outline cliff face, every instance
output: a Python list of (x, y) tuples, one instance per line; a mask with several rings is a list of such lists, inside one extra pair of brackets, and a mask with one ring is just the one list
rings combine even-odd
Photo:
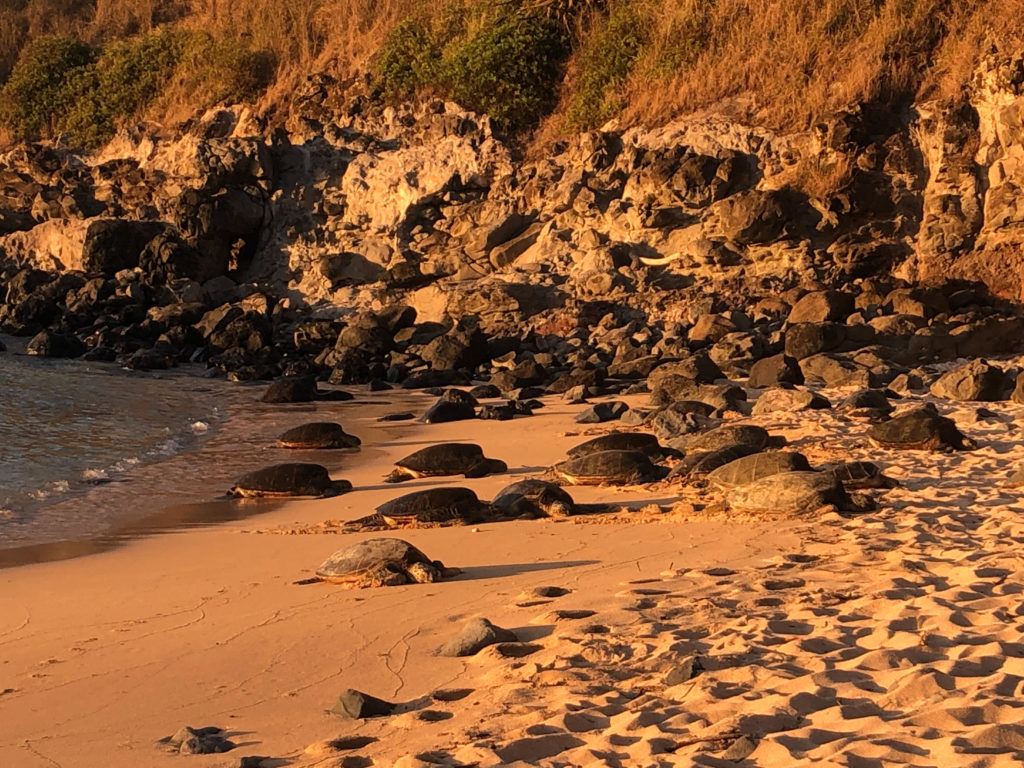
[[(1022, 297), (1024, 211), (1017, 194), (1023, 182), (1024, 63), (1020, 60), (988, 60), (974, 77), (968, 103), (954, 111), (924, 102), (897, 114), (865, 106), (836, 116), (807, 134), (784, 136), (707, 116), (653, 128), (585, 133), (556, 146), (548, 157), (522, 162), (493, 134), (488, 120), (442, 102), (369, 114), (357, 102), (329, 108), (332, 83), (327, 78), (310, 79), (285, 130), (268, 132), (244, 109), (216, 110), (195, 121), (173, 140), (159, 141), (144, 130), (122, 135), (94, 158), (51, 147), (25, 146), (0, 157), (0, 251), (7, 266), (94, 273), (134, 267), (171, 241), (190, 247), (194, 264), (174, 276), (200, 284), (223, 276), (337, 315), (405, 300), (431, 321), (479, 313), (487, 324), (547, 318), (556, 308), (602, 301), (633, 307), (648, 319), (684, 317), (706, 287), (752, 293), (809, 279), (832, 283), (891, 274), (919, 282), (961, 277), (983, 281), (999, 296)], [(837, 190), (818, 198), (800, 190), (808, 168), (843, 170)]]

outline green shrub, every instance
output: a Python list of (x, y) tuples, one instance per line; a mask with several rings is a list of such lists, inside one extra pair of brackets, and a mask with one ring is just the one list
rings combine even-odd
[(112, 43), (105, 48), (95, 65), (79, 72), (74, 82), (75, 102), (61, 122), (61, 127), (75, 143), (88, 147), (98, 146), (113, 136), (119, 121), (137, 114), (155, 99), (171, 77), (182, 58), (187, 42), (187, 36), (181, 32), (165, 29), (150, 34)]
[(408, 98), (423, 88), (436, 84), (438, 79), (441, 52), (430, 30), (419, 20), (410, 18), (399, 23), (388, 35), (373, 61), (372, 68), (382, 95), (389, 100)]
[(646, 40), (645, 21), (629, 1), (620, 1), (613, 5), (607, 18), (600, 23), (586, 41), (579, 55), (579, 73), (566, 115), (569, 126), (576, 130), (587, 130), (600, 126), (624, 106), (621, 90)]
[(69, 37), (47, 36), (35, 39), (23, 49), (6, 84), (0, 91), (0, 121), (16, 138), (31, 139), (50, 133), (74, 104), (77, 86), (83, 75), (93, 64), (96, 52), (90, 47)]
[(448, 94), (469, 109), (488, 114), (503, 128), (518, 130), (534, 124), (552, 109), (557, 100), (557, 87), (569, 46), (565, 30), (556, 22), (536, 13), (513, 13), (492, 16), (466, 38), (447, 47), (443, 63), (442, 83)]
[(217, 38), (207, 33), (193, 33), (186, 48), (185, 59), (179, 75), (182, 84), (198, 109), (220, 103), (236, 103), (256, 97), (271, 83), (275, 74), (276, 64), (275, 58), (269, 51), (255, 49), (243, 39), (233, 37)]

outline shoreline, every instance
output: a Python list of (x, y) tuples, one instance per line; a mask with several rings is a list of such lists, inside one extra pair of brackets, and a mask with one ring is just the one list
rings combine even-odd
[[(352, 686), (392, 696), (467, 674), (463, 663), (425, 663), (415, 675), (398, 684), (388, 666), (398, 640), (426, 633), (416, 652), (432, 660), (433, 647), (458, 618), (481, 610), (501, 621), (510, 597), (539, 585), (573, 583), (580, 598), (614, 593), (607, 580), (656, 576), (667, 568), (743, 560), (796, 543), (775, 525), (673, 519), (668, 515), (491, 523), (478, 526), (339, 535), (323, 531), (324, 520), (361, 518), (383, 501), (428, 485), (467, 485), (487, 499), (504, 486), (557, 459), (587, 431), (571, 419), (580, 408), (549, 398), (547, 407), (531, 418), (501, 423), (477, 421), (430, 425), (406, 422), (369, 428), (370, 414), (344, 425), (363, 437), (366, 459), (331, 475), (352, 479), (357, 491), (330, 499), (259, 503), (257, 514), (208, 526), (177, 529), (172, 535), (145, 536), (88, 557), (25, 565), (0, 571), (0, 645), (7, 659), (0, 672), (0, 706), (0, 763), (36, 768), (54, 762), (75, 766), (170, 765), (179, 758), (161, 753), (154, 742), (184, 725), (235, 724), (259, 733), (260, 753), (289, 754), (337, 730), (338, 722), (324, 713), (341, 688)], [(465, 573), (437, 584), (349, 591), (331, 585), (295, 586), (332, 552), (357, 539), (397, 535)], [(478, 441), (492, 454), (510, 459), (510, 473), (473, 480), (437, 478), (392, 485), (380, 482), (391, 462), (425, 443), (456, 439)], [(578, 501), (667, 502), (664, 489), (571, 488)], [(320, 659), (329, 669), (317, 672), (309, 659)], [(345, 643), (337, 632), (364, 639)]]

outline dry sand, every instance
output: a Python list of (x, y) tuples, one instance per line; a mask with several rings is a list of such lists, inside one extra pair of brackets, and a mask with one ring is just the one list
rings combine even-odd
[[(340, 410), (347, 428), (363, 437), (366, 450), (337, 471), (360, 490), (335, 499), (255, 507), (268, 511), (245, 520), (149, 538), (92, 557), (0, 570), (0, 767), (229, 766), (246, 754), (274, 757), (265, 766), (513, 765), (590, 766), (996, 766), (1017, 764), (1024, 752), (1021, 532), (1019, 492), (1005, 483), (1008, 472), (1024, 455), (1017, 431), (1022, 409), (1000, 403), (993, 418), (977, 418), (974, 408), (942, 406), (981, 447), (961, 455), (869, 449), (862, 422), (825, 411), (757, 418), (815, 462), (838, 457), (875, 458), (904, 485), (881, 496), (881, 511), (853, 518), (827, 512), (803, 520), (737, 519), (702, 511), (703, 491), (686, 491), (688, 504), (661, 514), (680, 497), (679, 487), (572, 489), (578, 500), (619, 502), (634, 510), (611, 516), (402, 531), (395, 533), (465, 574), (443, 583), (354, 591), (323, 584), (296, 586), (330, 553), (366, 534), (337, 535), (324, 521), (354, 519), (403, 491), (444, 483), (437, 480), (383, 485), (389, 462), (429, 442), (473, 439), (523, 477), (557, 461), (585, 430), (571, 421), (580, 408), (555, 401), (535, 417), (512, 422), (383, 427), (365, 405)], [(492, 647), (469, 659), (438, 658), (435, 650), (473, 615), (514, 630), (523, 642), (502, 653)], [(223, 727), (239, 748), (221, 756), (177, 756), (155, 742), (185, 725)], [(403, 714), (358, 723), (327, 713), (341, 691), (351, 687), (404, 704)], [(456, 480), (487, 498), (515, 477)], [(537, 586), (561, 586), (567, 594), (544, 599), (529, 596)], [(692, 678), (682, 672), (693, 657), (699, 660)]]

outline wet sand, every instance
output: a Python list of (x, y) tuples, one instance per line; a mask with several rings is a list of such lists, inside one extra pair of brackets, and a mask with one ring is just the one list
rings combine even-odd
[[(884, 495), (880, 511), (852, 518), (825, 511), (813, 519), (738, 518), (701, 511), (707, 493), (660, 484), (632, 489), (571, 489), (579, 502), (620, 502), (633, 511), (615, 515), (395, 532), (465, 574), (442, 583), (355, 591), (324, 584), (298, 586), (330, 552), (369, 534), (338, 534), (334, 522), (362, 517), (387, 498), (444, 481), (424, 479), (396, 486), (380, 483), (391, 461), (431, 441), (474, 440), (511, 465), (510, 475), (462, 481), (483, 497), (556, 461), (588, 431), (571, 420), (583, 408), (555, 400), (535, 417), (514, 421), (411, 425), (397, 438), (355, 406), (338, 410), (346, 427), (364, 439), (366, 456), (333, 474), (353, 481), (358, 491), (329, 500), (245, 504), (255, 514), (217, 525), (140, 539), (94, 556), (0, 570), (0, 766), (236, 765), (243, 754), (273, 757), (265, 765), (654, 765), (1008, 765), (1024, 748), (1019, 597), (1021, 593), (1019, 495), (1003, 479), (1024, 452), (1015, 438), (1021, 407), (992, 405), (997, 419), (979, 419), (970, 406), (941, 405), (982, 448), (960, 455), (869, 449), (863, 423), (830, 411), (756, 418), (817, 463), (834, 457), (876, 458), (904, 485)], [(473, 615), (514, 630), (524, 644), (503, 654), (492, 647), (469, 659), (439, 658), (436, 649)], [(182, 757), (155, 743), (185, 725), (222, 727), (239, 747), (224, 755)], [(344, 721), (327, 711), (346, 687), (405, 704), (404, 714), (362, 722)], [(537, 599), (529, 591), (546, 584), (568, 590), (562, 597)], [(699, 674), (665, 679), (696, 656)], [(354, 736), (362, 741), (328, 745), (323, 741)]]

